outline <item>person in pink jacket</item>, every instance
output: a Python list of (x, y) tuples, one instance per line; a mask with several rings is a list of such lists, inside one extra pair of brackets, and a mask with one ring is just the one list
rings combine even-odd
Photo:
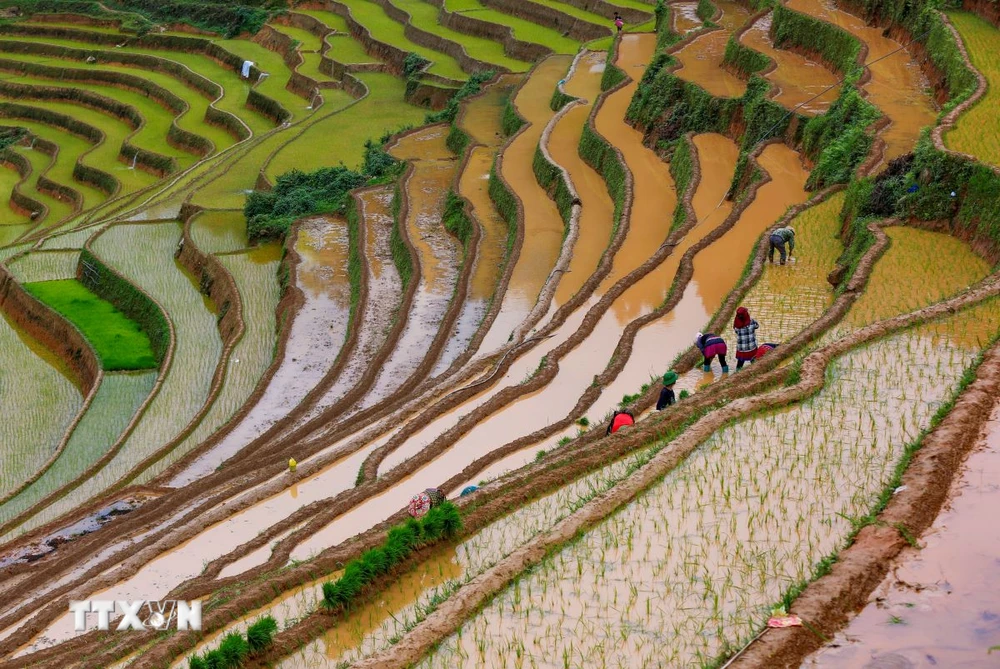
[(696, 337), (696, 345), (699, 349), (704, 357), (703, 368), (705, 372), (711, 371), (711, 364), (712, 358), (717, 356), (722, 367), (722, 373), (728, 373), (729, 369), (727, 364), (726, 357), (728, 351), (726, 343), (722, 338), (717, 335), (710, 333), (703, 334), (699, 332)]

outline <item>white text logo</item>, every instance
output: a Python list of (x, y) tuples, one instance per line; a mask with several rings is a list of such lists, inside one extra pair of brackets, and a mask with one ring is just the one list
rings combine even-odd
[(75, 631), (82, 632), (87, 630), (87, 613), (97, 613), (97, 630), (109, 630), (112, 616), (116, 611), (122, 616), (115, 629), (119, 631), (128, 630), (166, 630), (173, 626), (178, 630), (201, 630), (201, 602), (169, 600), (162, 601), (85, 600), (70, 602), (69, 608), (74, 614)]

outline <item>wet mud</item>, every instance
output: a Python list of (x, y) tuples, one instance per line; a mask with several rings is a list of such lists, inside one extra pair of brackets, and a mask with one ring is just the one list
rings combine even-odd
[(913, 150), (922, 128), (935, 126), (937, 112), (932, 97), (928, 93), (929, 85), (919, 66), (905, 49), (894, 53), (901, 47), (900, 43), (884, 35), (881, 27), (867, 25), (863, 19), (838, 8), (829, 0), (790, 0), (787, 7), (830, 22), (854, 35), (869, 47), (866, 62), (870, 64), (871, 80), (864, 86), (869, 98), (892, 122), (879, 136), (887, 143), (883, 161), (887, 163), (897, 157)]
[(682, 65), (674, 73), (685, 80), (697, 84), (714, 96), (733, 98), (741, 97), (746, 89), (746, 83), (738, 77), (721, 67), (727, 43), (732, 34), (744, 24), (750, 16), (750, 12), (742, 5), (732, 0), (716, 0), (715, 4), (722, 10), (722, 15), (717, 22), (721, 27), (698, 37), (673, 54)]
[(677, 33), (683, 35), (699, 28), (703, 25), (702, 21), (697, 15), (698, 2), (679, 2), (670, 4), (670, 10), (672, 14), (672, 20), (673, 30)]
[(407, 323), (370, 391), (358, 408), (370, 407), (386, 397), (402, 384), (419, 366), (431, 349), (456, 289), (462, 253), (458, 241), (444, 229), (442, 222), (446, 195), (457, 171), (457, 162), (445, 143), (447, 127), (434, 126), (405, 135), (389, 151), (397, 158), (409, 161), (412, 167), (404, 186), (406, 191), (405, 221), (411, 241), (416, 248), (419, 259), (419, 276), (415, 273), (412, 280), (419, 282), (407, 315)]
[(770, 35), (772, 15), (767, 14), (756, 21), (741, 37), (741, 43), (769, 57), (776, 62), (777, 67), (765, 75), (774, 85), (778, 91), (771, 96), (774, 100), (788, 109), (807, 115), (823, 114), (837, 98), (840, 90), (837, 75), (819, 63), (812, 61), (793, 51), (775, 48)]
[(301, 221), (295, 237), (295, 251), (299, 259), (295, 269), (296, 284), (303, 298), (292, 323), (285, 347), (284, 356), (263, 394), (248, 415), (213, 449), (215, 457), (236, 452), (262, 434), (277, 421), (292, 412), (309, 392), (317, 386), (335, 364), (346, 337), (351, 305), (351, 290), (347, 264), (349, 248), (347, 224), (342, 218), (318, 217)]

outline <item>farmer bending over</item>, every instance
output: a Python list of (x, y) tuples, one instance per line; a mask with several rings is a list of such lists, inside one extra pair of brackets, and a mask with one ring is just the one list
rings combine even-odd
[(729, 369), (726, 360), (727, 346), (724, 340), (720, 337), (714, 334), (708, 333), (706, 334), (698, 333), (695, 341), (704, 358), (703, 366), (703, 370), (707, 372), (711, 371), (711, 361), (713, 357), (717, 356), (722, 367), (722, 373), (728, 373)]
[(619, 410), (613, 414), (611, 422), (608, 427), (606, 434), (610, 435), (615, 433), (623, 427), (634, 425), (634, 416), (630, 411), (624, 410)]
[(779, 228), (770, 235), (770, 241), (769, 260), (773, 265), (774, 259), (774, 252), (776, 248), (779, 252), (780, 256), (780, 264), (785, 266), (786, 258), (785, 244), (788, 243), (788, 253), (789, 257), (794, 251), (795, 241), (795, 232), (793, 227), (789, 226), (787, 227)]

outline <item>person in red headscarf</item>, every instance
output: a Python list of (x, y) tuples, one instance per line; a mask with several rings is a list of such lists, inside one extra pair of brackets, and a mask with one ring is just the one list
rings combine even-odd
[(756, 331), (759, 327), (758, 322), (751, 318), (747, 309), (741, 306), (737, 310), (733, 326), (737, 339), (736, 350), (737, 370), (741, 369), (746, 362), (753, 362), (758, 348), (756, 337)]

